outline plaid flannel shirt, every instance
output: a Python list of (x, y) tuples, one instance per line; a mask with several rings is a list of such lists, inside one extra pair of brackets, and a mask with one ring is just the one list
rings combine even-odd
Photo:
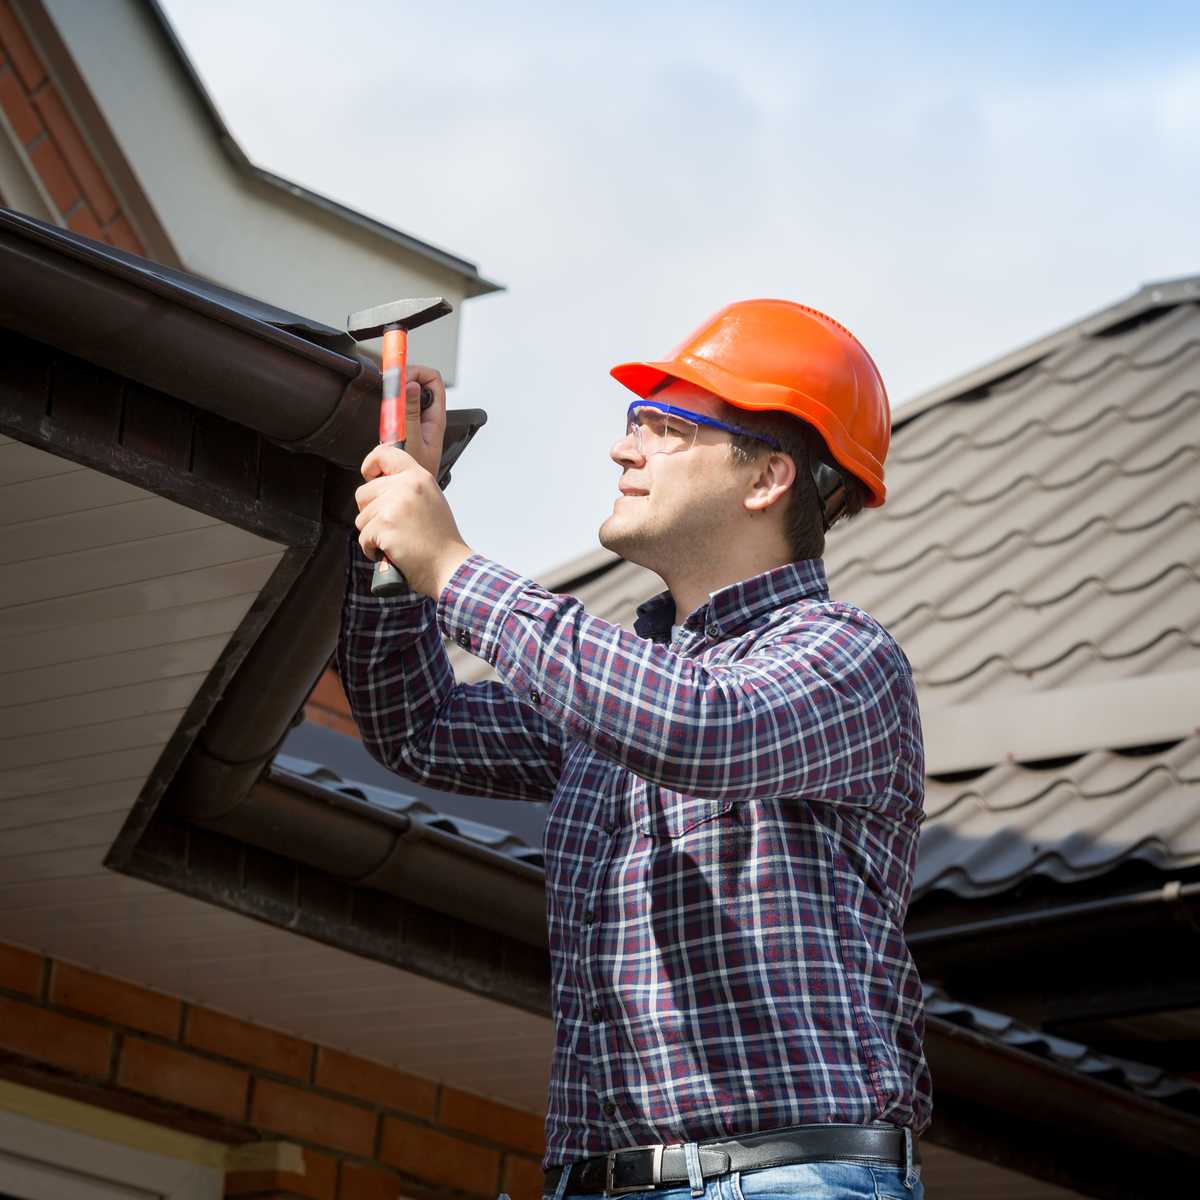
[[(369, 593), (370, 565), (354, 542), (338, 663), (364, 743), (381, 762), (404, 777), (447, 791), (550, 802), (544, 845), (556, 1039), (547, 1116), (547, 1168), (629, 1145), (684, 1142), (803, 1123), (887, 1121), (919, 1131), (928, 1123), (930, 1084), (921, 1046), (924, 1018), (919, 980), (902, 935), (922, 812), (924, 751), (908, 659), (884, 629), (861, 611), (829, 600), (821, 561), (793, 563), (716, 592), (670, 639), (674, 606), (666, 594), (641, 607), (637, 635), (586, 614), (581, 605), (476, 555), (462, 565), (436, 604), (416, 594), (380, 602)], [(442, 634), (489, 661), (503, 682), (457, 685), (442, 645)]]

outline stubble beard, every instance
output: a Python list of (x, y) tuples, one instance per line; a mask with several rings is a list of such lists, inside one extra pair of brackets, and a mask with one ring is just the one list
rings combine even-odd
[(708, 559), (718, 505), (701, 500), (671, 514), (642, 514), (639, 519), (629, 520), (630, 514), (612, 514), (599, 528), (600, 545), (630, 562), (653, 571), (666, 581), (672, 576), (689, 575), (702, 568)]

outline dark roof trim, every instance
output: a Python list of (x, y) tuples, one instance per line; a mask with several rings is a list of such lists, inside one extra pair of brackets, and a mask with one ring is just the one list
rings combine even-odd
[[(264, 626), (257, 630), (252, 645), (239, 650), (243, 657), (235, 674), (222, 676), (220, 688), (201, 690), (211, 697), (204, 709), (189, 712), (169, 742), (106, 859), (106, 866), (127, 871), (137, 843), (161, 802), (182, 812), (227, 813), (243, 802), (282, 743), (335, 651), (344, 589), (347, 540), (354, 534), (355, 490), (362, 478), (358, 471), (329, 468), (325, 471), (319, 542)], [(448, 412), (446, 437), (438, 483), (447, 486), (451, 467), (487, 417), (480, 409)]]
[(0, 209), (0, 227), (60, 254), (229, 325), (324, 365), (348, 377), (359, 373), (355, 353), (357, 343), (350, 334), (235, 291), (214, 282), (12, 210)]
[(132, 876), (198, 898), (279, 928), (549, 1019), (551, 1012), (550, 960), (548, 951), (372, 888), (356, 886), (283, 856), (158, 812), (150, 822), (124, 870)]
[(1166, 904), (1176, 906), (1182, 920), (1200, 932), (1200, 882), (1184, 883), (1180, 880), (1173, 880), (1154, 890), (1108, 897), (935, 928), (905, 933), (906, 942), (914, 952), (934, 947), (975, 946), (982, 940), (1025, 933), (1038, 934), (1067, 927), (1072, 938), (1078, 935), (1078, 927), (1094, 920), (1126, 915), (1134, 910)]
[(0, 327), (0, 430), (22, 442), (107, 474), (286, 546), (314, 547), (322, 533), (321, 492), (328, 464), (315, 455), (289, 453), (249, 429), (132, 382)]
[(467, 282), (467, 296), (473, 296), (504, 290), (504, 286), (482, 278), (474, 264), (263, 169), (250, 160), (231, 133), (206, 90), (167, 16), (157, 0), (143, 0), (144, 5), (159, 27), (178, 65), (191, 85), (220, 145), (238, 171), (361, 228), (375, 236), (401, 246), (462, 276)]
[(1158, 888), (1067, 903), (1032, 893), (1029, 902), (1046, 906), (989, 918), (990, 906), (971, 901), (951, 908), (953, 924), (929, 927), (938, 910), (917, 917), (923, 927), (906, 931), (906, 939), (923, 979), (935, 980), (957, 999), (986, 1003), (1000, 996), (1015, 1011), (1037, 1015), (1037, 1024), (1068, 1034), (1075, 1024), (1200, 1005), (1200, 980), (1194, 967), (1200, 927), (1200, 886), (1194, 880), (1172, 879), (1153, 871), (1164, 883)]
[(934, 1085), (933, 1123), (925, 1136), (928, 1140), (1094, 1196), (1125, 1200), (1147, 1200), (1192, 1187), (1200, 1160), (1200, 1119), (1167, 1105), (930, 1012), (926, 1019), (924, 1047)]
[(898, 406), (893, 410), (893, 428), (897, 429), (917, 416), (941, 404), (987, 388), (1023, 370), (1066, 346), (1105, 333), (1113, 327), (1159, 309), (1168, 309), (1183, 303), (1200, 303), (1200, 275), (1148, 284), (1133, 296), (1015, 351)]
[(539, 853), (496, 830), (488, 841), (478, 835), (479, 828), (432, 811), (419, 801), (397, 795), (390, 807), (377, 802), (378, 790), (325, 782), (278, 762), (271, 765), (244, 799), (231, 804), (224, 791), (169, 795), (168, 802), (172, 816), (318, 869), (346, 883), (379, 891), (543, 949), (548, 949), (543, 870)]
[(0, 325), (138, 383), (251, 429), (287, 449), (316, 454), (344, 467), (356, 467), (377, 439), (381, 378), (373, 361), (354, 353), (346, 334), (176, 270), (11, 211), (0, 208)]
[(1171, 1074), (1160, 1067), (1132, 1061), (1096, 1051), (1081, 1043), (1033, 1028), (1008, 1015), (961, 1002), (940, 989), (926, 986), (924, 992), (927, 1016), (971, 1030), (989, 1039), (1036, 1055), (1089, 1078), (1103, 1081), (1122, 1090), (1200, 1118), (1200, 1082)]

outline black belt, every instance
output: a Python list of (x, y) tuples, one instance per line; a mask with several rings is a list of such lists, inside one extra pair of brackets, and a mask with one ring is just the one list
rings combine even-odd
[[(823, 1160), (858, 1161), (905, 1168), (909, 1159), (905, 1128), (879, 1122), (871, 1125), (823, 1124), (797, 1126), (766, 1133), (699, 1143), (699, 1157), (703, 1178), (714, 1178), (733, 1171), (746, 1172), (786, 1165)], [(624, 1194), (689, 1183), (684, 1145), (630, 1147), (545, 1172), (545, 1194), (556, 1193), (564, 1168), (571, 1172), (564, 1194)], [(920, 1162), (915, 1142), (912, 1146), (913, 1162)]]

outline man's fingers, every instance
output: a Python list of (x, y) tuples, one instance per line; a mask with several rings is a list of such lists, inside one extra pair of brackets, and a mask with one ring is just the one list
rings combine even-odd
[(363, 462), (361, 470), (364, 480), (371, 482), (383, 476), (398, 475), (409, 469), (420, 469), (420, 465), (407, 453), (394, 446), (380, 445), (371, 450)]

